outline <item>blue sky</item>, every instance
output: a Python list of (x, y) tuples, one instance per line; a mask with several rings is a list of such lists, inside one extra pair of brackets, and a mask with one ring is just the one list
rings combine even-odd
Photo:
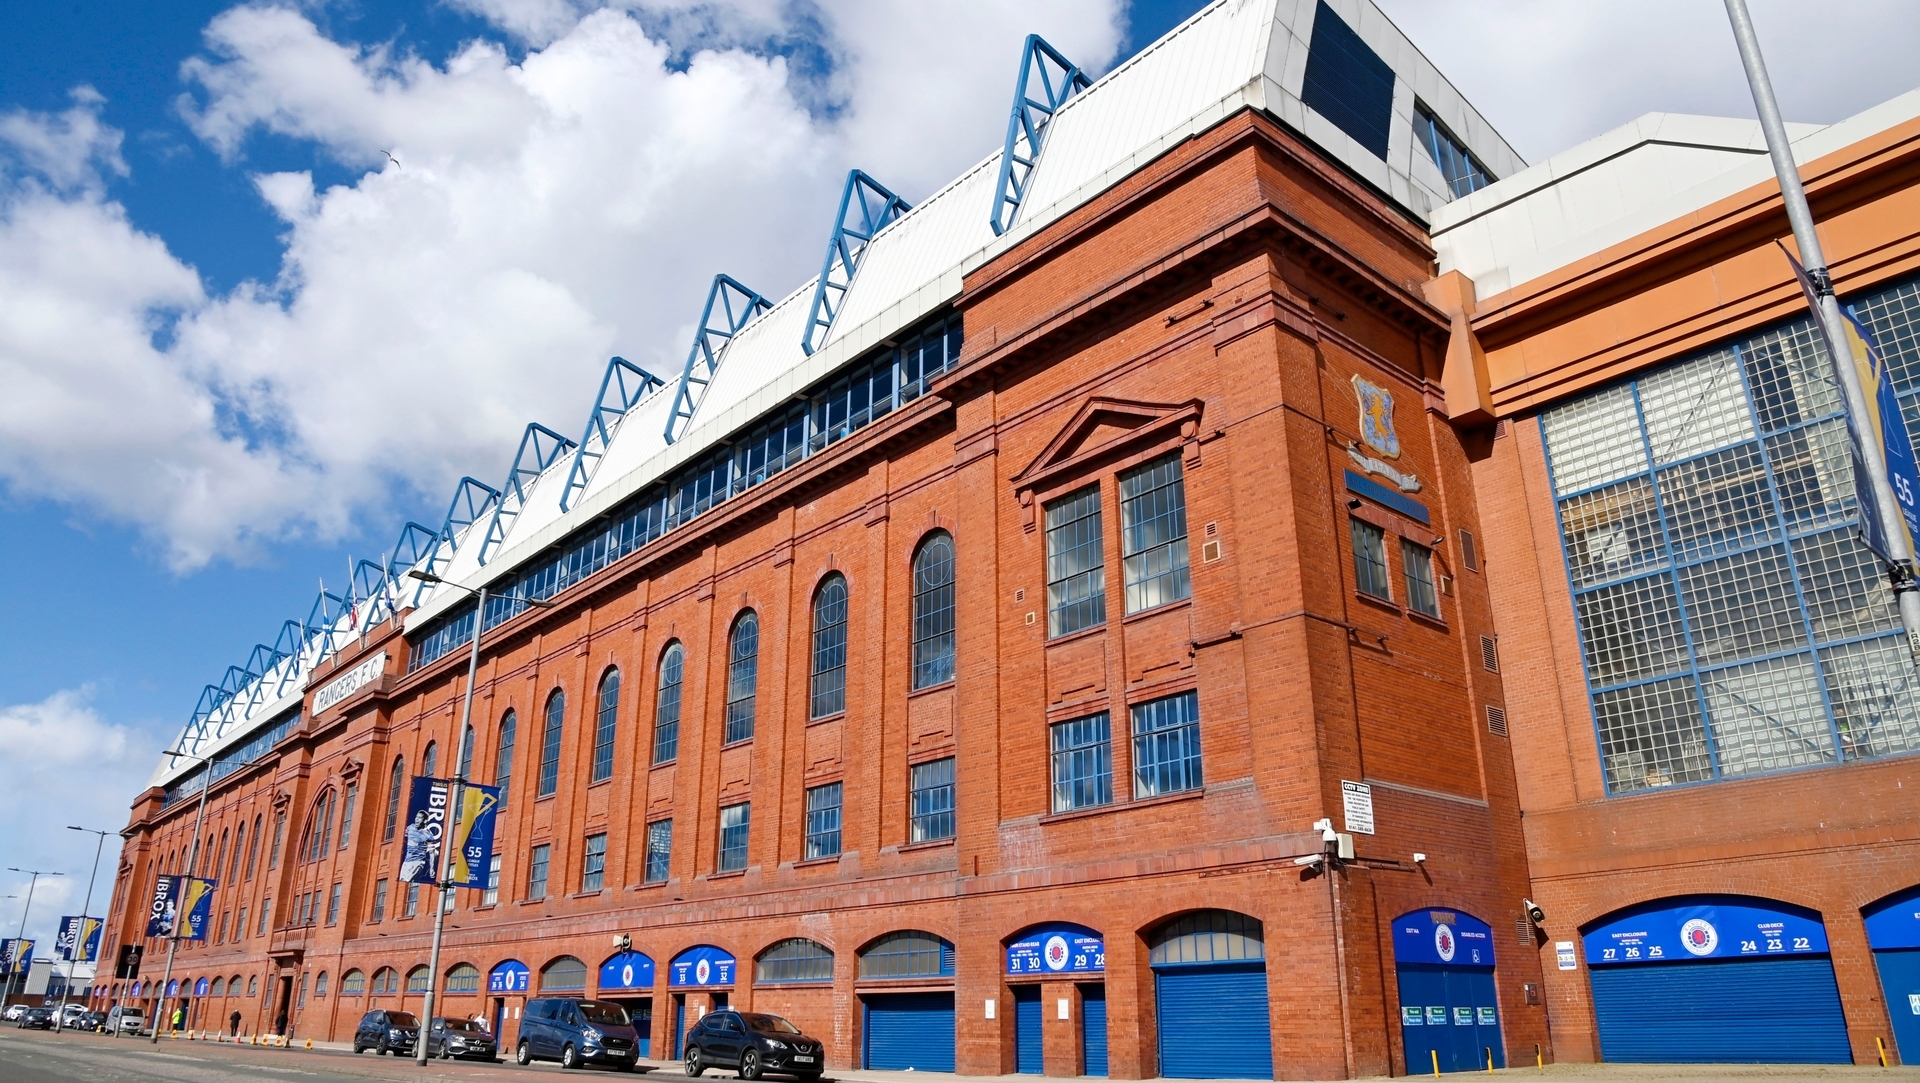
[[(587, 0), (307, 0), (272, 9), (201, 0), (12, 2), (0, 36), (0, 649), (0, 754), (32, 775), (0, 800), (0, 866), (78, 862), (66, 821), (111, 828), (206, 684), (311, 603), (319, 581), (344, 582), (349, 556), (383, 559), (405, 519), (437, 524), (457, 476), (498, 477), (527, 419), (576, 429), (608, 353), (664, 368), (677, 364), (705, 278), (719, 268), (781, 293), (816, 267), (830, 200), (845, 169), (856, 164), (916, 200), (998, 145), (1020, 36), (1034, 30), (1098, 73), (1196, 11), (1199, 0), (1062, 0), (901, 6), (885, 0), (633, 0), (598, 13)], [(1528, 158), (1540, 158), (1652, 109), (1751, 115), (1716, 2), (1681, 8), (1652, 0), (1586, 7), (1504, 0), (1380, 0), (1387, 11)], [(1865, 38), (1782, 0), (1754, 3), (1789, 118), (1830, 122), (1910, 88), (1916, 22), (1897, 0), (1862, 0), (1851, 21), (1884, 27)], [(35, 905), (36, 920), (77, 904), (56, 890)]]

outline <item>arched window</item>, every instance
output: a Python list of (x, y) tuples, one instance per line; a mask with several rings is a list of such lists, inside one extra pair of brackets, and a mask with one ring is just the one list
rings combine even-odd
[(751, 739), (754, 735), (757, 679), (758, 626), (757, 614), (752, 610), (746, 610), (736, 621), (730, 637), (727, 696), (723, 744)]
[(955, 565), (952, 538), (944, 532), (937, 532), (923, 542), (913, 561), (912, 648), (912, 687), (917, 690), (954, 679), (955, 639)]
[(366, 975), (360, 970), (354, 969), (348, 971), (342, 979), (340, 992), (342, 996), (359, 996), (365, 994), (366, 984)]
[(334, 791), (328, 787), (316, 801), (301, 838), (299, 857), (301, 861), (310, 862), (321, 859), (329, 850), (332, 827), (332, 811), (334, 804)]
[(253, 830), (251, 843), (246, 860), (245, 874), (246, 880), (251, 880), (255, 872), (263, 818), (257, 814), (253, 821)]
[(216, 851), (215, 858), (210, 870), (210, 875), (215, 878), (219, 877), (221, 869), (225, 864), (229, 835), (228, 831), (223, 829), (220, 836), (220, 840)]
[(208, 995), (216, 997), (224, 996), (225, 981), (223, 977), (215, 977), (212, 981), (210, 986)]
[(247, 836), (247, 826), (244, 820), (235, 828), (234, 844), (231, 861), (227, 876), (229, 882), (238, 882), (242, 867), (242, 854), (245, 847)]
[(422, 776), (427, 777), (435, 777), (437, 765), (437, 743), (429, 740), (424, 752), (422, 762)]
[(618, 668), (608, 668), (600, 683), (590, 778), (590, 783), (606, 780), (612, 776), (615, 738), (617, 727), (617, 713), (620, 685), (620, 674)]
[(375, 995), (385, 995), (399, 992), (399, 976), (396, 969), (389, 967), (377, 969), (373, 977), (371, 992)]
[(474, 729), (470, 723), (464, 729), (461, 742), (458, 762), (457, 777), (462, 780), (468, 779), (472, 764), (474, 748)]
[(821, 718), (844, 711), (847, 655), (848, 592), (845, 577), (835, 574), (828, 577), (817, 590), (813, 606), (813, 619), (810, 718)]
[(583, 992), (586, 986), (587, 968), (580, 959), (570, 956), (563, 956), (553, 960), (543, 967), (540, 976), (540, 992), (544, 994), (575, 992)]
[(358, 783), (348, 783), (345, 788), (344, 797), (341, 803), (341, 810), (339, 824), (339, 847), (344, 850), (349, 844), (358, 791)]
[(863, 979), (921, 977), (951, 977), (955, 974), (953, 945), (932, 933), (910, 930), (890, 933), (878, 938), (860, 953), (859, 976)]
[(494, 785), (499, 788), (499, 800), (501, 808), (507, 804), (512, 776), (517, 720), (515, 712), (509, 708), (502, 717), (499, 729)]
[(315, 983), (314, 991), (317, 998), (322, 998), (327, 997), (329, 981), (328, 972), (322, 971), (318, 976)]
[(391, 771), (389, 797), (383, 835), (385, 841), (393, 841), (400, 812), (402, 788), (405, 780), (404, 757), (396, 757)]
[(405, 991), (406, 995), (423, 995), (428, 991), (430, 971), (424, 964), (414, 968), (408, 972)]
[(1188, 914), (1165, 924), (1149, 938), (1150, 965), (1264, 960), (1263, 925), (1258, 919), (1231, 911), (1207, 910)]
[(250, 997), (257, 995), (258, 983), (258, 975), (248, 977), (247, 994)]
[(834, 953), (822, 945), (807, 938), (790, 938), (776, 943), (757, 956), (755, 980), (762, 983), (831, 981), (833, 976)]
[(280, 811), (275, 815), (269, 863), (269, 868), (274, 868), (278, 866), (286, 823), (286, 811)]
[(557, 689), (548, 697), (542, 739), (541, 757), (537, 784), (536, 799), (550, 796), (556, 792), (563, 731), (564, 709), (564, 694)]
[(669, 644), (663, 652), (658, 668), (658, 685), (654, 739), (653, 763), (658, 764), (674, 760), (677, 756), (677, 744), (681, 710), (681, 698), (684, 664), (684, 649), (678, 641)]
[(449, 994), (476, 994), (479, 990), (479, 971), (474, 965), (467, 963), (458, 963), (448, 973), (445, 985), (445, 992)]

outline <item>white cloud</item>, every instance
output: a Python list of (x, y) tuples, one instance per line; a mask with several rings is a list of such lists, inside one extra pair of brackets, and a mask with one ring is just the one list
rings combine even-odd
[[(98, 837), (66, 830), (68, 825), (115, 831), (127, 824), (130, 798), (143, 790), (160, 748), (150, 735), (102, 720), (90, 704), (87, 689), (60, 691), (40, 703), (0, 706), (0, 762), (7, 765), (7, 785), (0, 788), (0, 823), (7, 824), (6, 865), (61, 873), (58, 877), (41, 877), (35, 887), (26, 935), (39, 941), (35, 956), (50, 956), (54, 928), (60, 915), (79, 913), (86, 894)], [(108, 836), (93, 891), (92, 914), (104, 917), (117, 866), (120, 839)], [(6, 871), (0, 877), (5, 893), (21, 896), (6, 906), (4, 936), (14, 937), (30, 878)]]
[(99, 110), (105, 99), (92, 87), (83, 85), (70, 92), (75, 104), (63, 113), (51, 115), (18, 110), (0, 116), (0, 146), (11, 152), (0, 159), (0, 177), (8, 171), (6, 158), (12, 158), (14, 169), (38, 175), (59, 190), (98, 191), (101, 169), (124, 177), (129, 171), (120, 153), (122, 133), (100, 123)]

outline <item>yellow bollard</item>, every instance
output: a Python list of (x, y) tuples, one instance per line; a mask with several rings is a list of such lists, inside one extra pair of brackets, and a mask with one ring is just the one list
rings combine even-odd
[(1536, 1042), (1536, 1067), (1543, 1069), (1544, 1067), (1543, 1052), (1540, 1044)]
[(1888, 1061), (1884, 1039), (1880, 1036), (1876, 1035), (1876, 1041), (1880, 1066), (1884, 1068), (1888, 1067)]
[(1490, 1047), (1484, 1047), (1484, 1053), (1486, 1058), (1487, 1072), (1491, 1075), (1494, 1071), (1494, 1065)]
[(1437, 1049), (1429, 1052), (1432, 1060), (1434, 1078), (1440, 1078), (1440, 1069), (1438, 1064)]
[(258, 1035), (256, 1034), (249, 1037), (249, 1045), (258, 1046)]
[(306, 1040), (305, 1047), (306, 1051), (311, 1051), (313, 1048), (313, 1040), (310, 1038)]

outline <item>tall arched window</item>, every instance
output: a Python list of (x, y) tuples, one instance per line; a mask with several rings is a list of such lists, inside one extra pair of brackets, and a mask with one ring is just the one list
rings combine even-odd
[(472, 764), (474, 748), (474, 729), (470, 723), (464, 729), (460, 747), (456, 777), (462, 780), (468, 779)]
[(335, 792), (329, 787), (316, 802), (303, 839), (302, 859), (309, 862), (319, 860), (329, 851), (332, 834), (332, 814), (335, 803)]
[(912, 687), (916, 690), (953, 680), (955, 652), (955, 576), (953, 544), (950, 535), (938, 531), (923, 542), (913, 561), (912, 644)]
[(432, 777), (436, 776), (437, 760), (437, 742), (429, 741), (425, 749), (422, 762), (422, 775), (426, 777)]
[(557, 689), (550, 696), (547, 703), (542, 736), (541, 757), (537, 781), (536, 798), (543, 798), (556, 792), (563, 731), (564, 709), (564, 693)]
[(618, 668), (608, 668), (600, 683), (590, 778), (590, 782), (599, 782), (610, 778), (612, 773), (615, 738), (617, 727), (617, 711), (621, 680)]
[(499, 730), (494, 784), (499, 790), (499, 801), (501, 808), (507, 804), (511, 782), (516, 735), (517, 719), (515, 712), (509, 708), (502, 717)]
[(248, 851), (245, 869), (245, 876), (249, 881), (253, 878), (256, 866), (263, 819), (260, 815), (256, 815), (253, 821), (252, 841)]
[(227, 876), (229, 883), (236, 882), (240, 879), (242, 865), (242, 854), (246, 847), (247, 833), (247, 826), (244, 818), (236, 829), (231, 862)]
[(810, 718), (820, 718), (844, 711), (847, 655), (848, 593), (845, 578), (835, 573), (828, 577), (817, 590), (813, 607), (813, 619)]
[(754, 736), (757, 676), (758, 628), (757, 613), (747, 609), (736, 621), (730, 637), (726, 710), (723, 743), (730, 743), (750, 739)]
[(393, 841), (400, 812), (402, 788), (405, 780), (405, 772), (404, 757), (396, 757), (391, 771), (389, 793), (383, 837), (385, 841)]
[(211, 870), (211, 877), (219, 878), (221, 868), (225, 865), (229, 833), (223, 829), (221, 833), (218, 847)]
[(663, 652), (658, 668), (658, 684), (653, 756), (653, 763), (660, 764), (674, 760), (677, 756), (678, 733), (681, 714), (681, 699), (684, 665), (684, 650), (679, 642), (671, 642)]

